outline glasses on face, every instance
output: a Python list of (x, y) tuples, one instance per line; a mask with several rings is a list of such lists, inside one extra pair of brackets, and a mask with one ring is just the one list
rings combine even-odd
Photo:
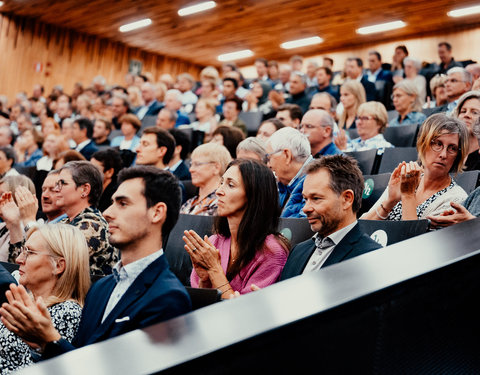
[(54, 189), (56, 190), (54, 191), (60, 192), (64, 186), (67, 186), (73, 184), (62, 179), (59, 179), (56, 183)]
[[(445, 147), (445, 146), (441, 141), (437, 140), (432, 140), (430, 144), (431, 149), (435, 152), (442, 152)], [(459, 151), (460, 150), (458, 146), (454, 145), (448, 145), (446, 149), (448, 154), (452, 155), (456, 155)]]
[(35, 251), (30, 249), (25, 245), (23, 245), (20, 250), (20, 254), (24, 256), (26, 261), (29, 255), (41, 255), (53, 257), (55, 258), (57, 256), (50, 254), (42, 253), (38, 251)]
[(320, 124), (319, 126), (311, 124), (300, 124), (297, 126), (297, 130), (303, 130), (301, 129), (311, 130), (317, 128), (319, 128), (324, 127), (329, 125), (324, 125)]
[(369, 116), (358, 116), (356, 119), (357, 123), (358, 121), (362, 121), (377, 120), (373, 117)]
[(268, 153), (265, 155), (265, 161), (268, 163), (270, 160), (272, 155), (279, 153), (283, 151), (281, 148), (280, 150), (274, 151), (276, 152)]
[(406, 96), (410, 96), (412, 95), (405, 94), (401, 94), (395, 93), (397, 94), (392, 94), (391, 96), (391, 100), (399, 99)]
[(447, 78), (445, 82), (447, 83), (451, 83), (456, 84), (454, 83), (464, 82), (464, 81), (453, 78)]
[(192, 167), (190, 168), (196, 168), (200, 166), (214, 163), (213, 161), (209, 161), (207, 162), (192, 162), (190, 166)]

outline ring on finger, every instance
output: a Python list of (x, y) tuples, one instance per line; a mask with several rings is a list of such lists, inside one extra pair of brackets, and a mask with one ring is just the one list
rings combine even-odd
[(198, 249), (194, 248), (191, 250), (195, 253), (197, 250)]
[(406, 178), (410, 178), (411, 176), (411, 175), (407, 173), (405, 176)]

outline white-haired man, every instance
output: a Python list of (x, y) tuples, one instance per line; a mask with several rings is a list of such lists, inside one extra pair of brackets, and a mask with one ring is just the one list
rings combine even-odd
[(275, 132), (268, 140), (266, 146), (267, 155), (266, 156), (267, 164), (275, 174), (278, 182), (279, 198), (282, 209), (281, 217), (306, 217), (302, 210), (304, 202), (302, 195), (303, 183), (305, 178), (304, 169), (312, 160), (310, 144), (306, 135), (295, 129), (287, 127)]
[(175, 127), (186, 124), (190, 124), (190, 120), (188, 116), (180, 111), (182, 104), (182, 93), (176, 89), (172, 89), (167, 91), (164, 98), (165, 108), (177, 113), (177, 118), (175, 123)]

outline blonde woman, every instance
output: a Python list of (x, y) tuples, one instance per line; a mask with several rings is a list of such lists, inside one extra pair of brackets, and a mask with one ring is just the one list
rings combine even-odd
[(340, 101), (342, 104), (344, 109), (339, 119), (338, 124), (339, 129), (355, 128), (357, 124), (355, 123), (358, 109), (361, 104), (366, 102), (366, 95), (365, 90), (362, 84), (356, 81), (347, 81), (341, 86), (340, 91)]
[(217, 126), (217, 120), (215, 116), (216, 110), (216, 101), (212, 99), (207, 99), (201, 98), (197, 103), (195, 107), (195, 113), (197, 120), (190, 125), (193, 129), (201, 131), (205, 133), (205, 137), (204, 142), (207, 142), (211, 140), (212, 134), (215, 130)]
[[(71, 342), (77, 331), (81, 316), (82, 307), (90, 285), (88, 250), (84, 236), (78, 228), (64, 224), (50, 224), (32, 228), (28, 233), (26, 241), (21, 247), (20, 253), (16, 261), (19, 265), (19, 280), (20, 288), (25, 288), (30, 292), (32, 299), (31, 305), (34, 306), (34, 300), (40, 310), (46, 310), (45, 314), (51, 316), (53, 324), (63, 338)], [(7, 323), (3, 317), (6, 311), (2, 309), (2, 321), (0, 325), (0, 373), (3, 375), (31, 365), (33, 361), (30, 347), (14, 333), (16, 328)], [(8, 200), (1, 205), (10, 205), (14, 202)]]

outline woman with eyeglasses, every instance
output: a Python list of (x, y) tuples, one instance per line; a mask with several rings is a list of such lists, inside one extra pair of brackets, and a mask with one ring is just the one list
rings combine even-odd
[(449, 174), (461, 172), (468, 149), (468, 132), (464, 123), (443, 113), (430, 116), (421, 127), (417, 142), (417, 149), (419, 157), (419, 162), (400, 163), (392, 174), (387, 188), (380, 198), (370, 210), (362, 216), (362, 219), (377, 220), (409, 220), (424, 219), (431, 215), (438, 215), (451, 208), (450, 202), (462, 203), (468, 195), (454, 180)]
[[(65, 224), (49, 224), (32, 228), (27, 234), (27, 237), (16, 260), (19, 265), (19, 284), (28, 290), (32, 299), (29, 303), (32, 307), (36, 305), (44, 315), (50, 315), (55, 327), (63, 338), (71, 342), (77, 331), (81, 316), (82, 307), (90, 285), (90, 280), (88, 258), (88, 250), (85, 239), (79, 229)], [(33, 364), (35, 352), (21, 339), (15, 334), (16, 328), (7, 323), (3, 317), (9, 313), (5, 309), (1, 309), (2, 321), (0, 325), (0, 374), (7, 374)], [(11, 195), (2, 197), (1, 206), (14, 204)]]
[(380, 102), (370, 101), (359, 106), (356, 119), (356, 126), (359, 137), (348, 141), (345, 135), (339, 134), (335, 140), (335, 144), (339, 149), (347, 152), (354, 151), (361, 151), (375, 149), (382, 149), (391, 147), (395, 147), (392, 144), (385, 140), (382, 134), (388, 124), (388, 115), (384, 105)]
[(394, 85), (392, 97), (394, 108), (398, 113), (397, 117), (390, 121), (389, 126), (394, 126), (420, 124), (427, 118), (421, 111), (422, 109), (422, 102), (417, 88), (414, 82), (410, 80), (404, 80)]
[(217, 206), (218, 200), (216, 191), (220, 183), (221, 177), (232, 158), (226, 147), (215, 143), (208, 143), (199, 146), (191, 153), (191, 162), (189, 170), (191, 174), (192, 184), (198, 188), (198, 194), (185, 202), (181, 208), (180, 213), (195, 215), (203, 215), (208, 216), (217, 214)]

